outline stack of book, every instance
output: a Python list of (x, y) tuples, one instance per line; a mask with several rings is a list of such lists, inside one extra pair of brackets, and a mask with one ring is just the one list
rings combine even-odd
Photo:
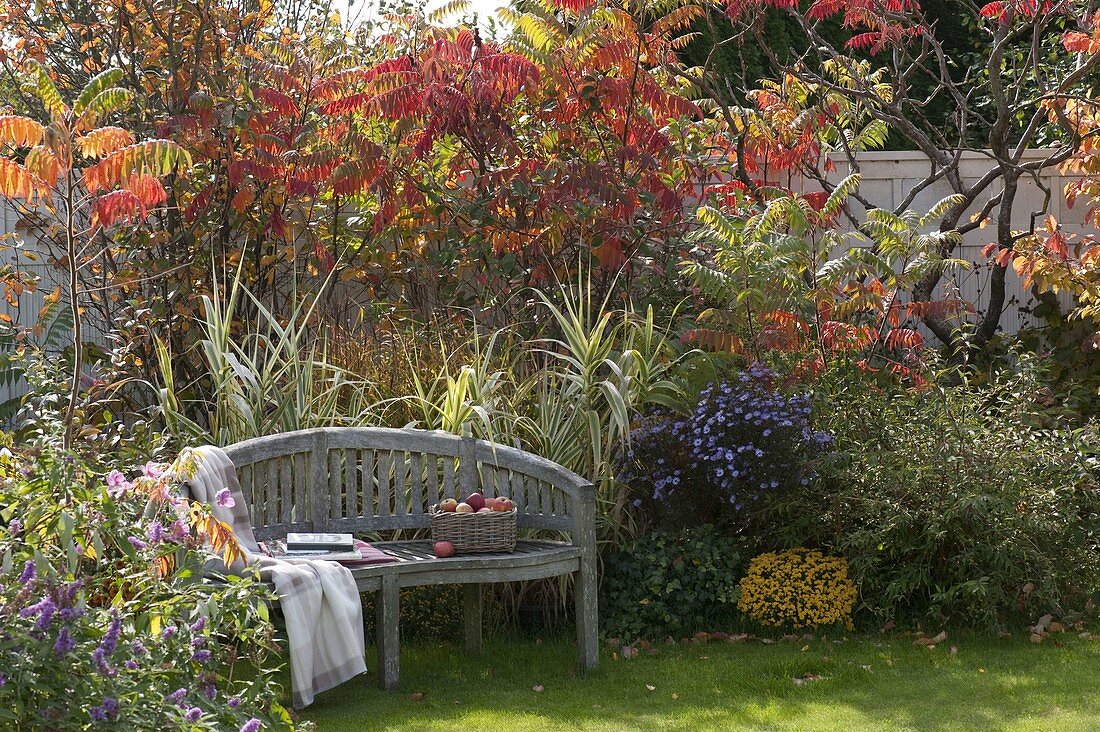
[(360, 559), (362, 555), (350, 533), (289, 533), (286, 538), (284, 552), (278, 552), (281, 556), (314, 559), (322, 559), (338, 561), (354, 561)]

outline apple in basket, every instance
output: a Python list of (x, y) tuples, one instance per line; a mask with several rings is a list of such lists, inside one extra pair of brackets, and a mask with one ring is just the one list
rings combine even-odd
[(485, 507), (480, 509), (475, 513), (481, 514), (485, 514), (492, 513), (495, 511), (487, 506)]
[(506, 512), (511, 511), (514, 507), (513, 501), (506, 497), (501, 497), (496, 499), (494, 507), (494, 510), (502, 512)]
[(448, 498), (441, 501), (438, 505), (439, 512), (455, 512), (459, 503), (454, 498)]
[(434, 543), (434, 554), (439, 558), (445, 558), (454, 556), (456, 551), (454, 545), (448, 541), (439, 541)]
[(458, 503), (455, 509), (455, 513), (474, 513), (475, 510), (469, 503), (463, 502), (462, 503)]
[(465, 502), (473, 508), (475, 512), (479, 511), (486, 506), (485, 498), (479, 493), (476, 492), (471, 494), (466, 498)]

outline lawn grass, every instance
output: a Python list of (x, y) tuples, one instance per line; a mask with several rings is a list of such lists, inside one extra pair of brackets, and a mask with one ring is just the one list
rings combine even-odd
[[(1033, 646), (1025, 636), (1003, 639), (962, 637), (930, 649), (913, 646), (909, 638), (871, 635), (836, 643), (830, 640), (767, 645), (723, 642), (660, 647), (658, 655), (616, 661), (605, 651), (601, 668), (583, 677), (572, 671), (573, 647), (569, 640), (487, 640), (484, 655), (470, 659), (456, 644), (413, 644), (403, 648), (401, 692), (378, 691), (373, 674), (321, 695), (302, 717), (316, 721), (320, 732), (362, 730), (482, 730), (490, 731), (611, 730), (1081, 730), (1100, 729), (1100, 643), (1067, 636)], [(809, 673), (821, 676), (798, 686), (792, 679)]]

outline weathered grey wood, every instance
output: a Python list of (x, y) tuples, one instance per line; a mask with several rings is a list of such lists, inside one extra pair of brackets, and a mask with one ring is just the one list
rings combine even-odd
[(574, 501), (573, 528), (571, 537), (573, 544), (581, 549), (580, 568), (575, 575), (574, 594), (578, 647), (578, 665), (582, 671), (593, 670), (598, 664), (598, 583), (595, 527), (596, 509), (594, 493), (583, 494)]
[(427, 485), (426, 487), (427, 497), (425, 502), (427, 507), (438, 504), (443, 498), (440, 488), (439, 473), (439, 458), (435, 455), (429, 454), (425, 454)]
[(265, 502), (265, 525), (269, 525), (279, 523), (277, 511), (278, 481), (279, 472), (278, 471), (280, 458), (275, 458), (270, 460), (266, 461), (266, 482), (264, 494)]
[(327, 487), (327, 472), (328, 438), (326, 433), (322, 430), (313, 430), (313, 447), (311, 457), (311, 472), (310, 489), (313, 511), (313, 522), (318, 529), (323, 531), (327, 529), (331, 509)]
[(477, 467), (476, 444), (472, 438), (463, 438), (460, 451), (459, 478), (459, 483), (457, 487), (459, 492), (459, 498), (464, 497), (477, 490), (479, 486)]
[(373, 450), (362, 450), (361, 467), (361, 500), (363, 508), (362, 516), (366, 523), (366, 531), (373, 531), (373, 517), (375, 513), (374, 484), (374, 473), (375, 467)]
[(443, 460), (444, 487), (443, 498), (460, 498), (456, 485), (455, 466), (453, 457), (448, 456)]
[(376, 462), (376, 470), (378, 493), (378, 503), (377, 516), (380, 518), (393, 515), (390, 485), (390, 468), (392, 461), (392, 452), (378, 452)]
[(425, 513), (425, 508), (423, 490), (423, 476), (422, 459), (420, 453), (411, 453), (409, 457), (410, 511), (414, 514), (421, 514)]
[(406, 470), (405, 455), (404, 451), (396, 451), (393, 453), (394, 475), (394, 490), (395, 512), (398, 516), (403, 516), (407, 514), (406, 481)]
[(378, 591), (379, 681), (385, 689), (396, 689), (399, 677), (399, 592), (402, 587), (443, 584), (463, 584), (467, 647), (473, 652), (480, 651), (483, 584), (574, 575), (579, 667), (587, 671), (598, 663), (598, 620), (595, 527), (596, 509), (593, 485), (557, 464), (517, 449), (442, 432), (379, 428), (320, 428), (254, 439), (225, 448), (237, 467), (250, 506), (257, 538), (266, 539), (291, 531), (328, 530), (362, 532), (426, 528), (431, 520), (424, 509), (444, 497), (462, 498), (478, 488), (488, 496), (510, 494), (516, 505), (519, 528), (558, 531), (569, 537), (569, 542), (520, 540), (512, 553), (476, 554), (440, 559), (433, 555), (430, 541), (375, 542), (375, 546), (397, 559), (394, 563), (356, 567), (351, 570), (360, 591)]
[(465, 640), (467, 652), (472, 655), (480, 655), (482, 648), (483, 585), (481, 583), (463, 585)]
[(292, 466), (293, 456), (286, 456), (278, 459), (280, 474), (279, 483), (280, 487), (279, 508), (279, 523), (286, 525), (291, 524), (293, 520), (292, 513), (291, 492), (292, 478)]
[(393, 691), (398, 688), (400, 671), (400, 650), (399, 646), (400, 628), (399, 613), (400, 591), (396, 576), (388, 575), (381, 578), (381, 584), (376, 603), (377, 608), (376, 621), (376, 640), (378, 655), (378, 674), (380, 687), (388, 691)]

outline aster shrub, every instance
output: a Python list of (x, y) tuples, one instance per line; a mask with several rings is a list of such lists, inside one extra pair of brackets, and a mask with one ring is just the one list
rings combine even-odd
[(133, 479), (116, 470), (105, 475), (69, 454), (45, 447), (0, 450), (0, 659), (0, 728), (68, 730), (100, 729), (293, 730), (288, 712), (279, 705), (281, 691), (268, 655), (276, 649), (273, 627), (267, 614), (268, 589), (254, 578), (230, 578), (221, 583), (204, 580), (203, 566), (211, 557), (206, 547), (213, 542), (233, 553), (233, 535), (202, 507), (173, 497), (172, 482), (161, 466), (149, 464)]
[(811, 397), (808, 393), (785, 394), (776, 387), (776, 374), (756, 363), (734, 380), (711, 384), (700, 393), (697, 405), (686, 415), (665, 411), (656, 412), (637, 423), (631, 434), (631, 446), (622, 459), (619, 479), (633, 488), (635, 506), (643, 507), (656, 523), (670, 527), (710, 522), (743, 525), (747, 512), (769, 496), (809, 482), (814, 458), (833, 444), (833, 438), (826, 433), (814, 431), (810, 423)]

